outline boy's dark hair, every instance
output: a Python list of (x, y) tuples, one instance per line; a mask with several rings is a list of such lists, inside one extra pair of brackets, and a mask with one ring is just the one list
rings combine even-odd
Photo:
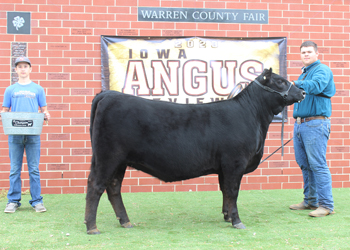
[(311, 41), (306, 41), (302, 43), (300, 47), (300, 51), (302, 47), (310, 47), (312, 46), (315, 50), (316, 53), (317, 51), (317, 44), (315, 42)]

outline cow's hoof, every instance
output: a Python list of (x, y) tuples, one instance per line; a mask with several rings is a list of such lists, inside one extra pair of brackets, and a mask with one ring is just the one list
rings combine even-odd
[(134, 226), (129, 222), (122, 224), (121, 226), (125, 228), (131, 228)]
[(234, 228), (241, 229), (246, 229), (246, 228), (242, 222), (234, 225), (233, 226)]
[(92, 235), (96, 234), (100, 234), (100, 232), (96, 227), (95, 229), (89, 230), (87, 230), (87, 234), (91, 234)]

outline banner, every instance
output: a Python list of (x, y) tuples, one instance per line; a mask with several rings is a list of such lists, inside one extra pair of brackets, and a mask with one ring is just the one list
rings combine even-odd
[[(261, 38), (257, 39), (249, 38), (218, 38), (196, 37), (125, 37), (101, 36), (102, 78), (102, 90), (109, 89), (154, 100), (166, 101), (178, 103), (191, 104), (207, 103), (226, 99), (235, 87), (241, 88), (247, 85), (263, 72), (264, 68), (272, 68), (273, 72), (286, 78), (286, 38)], [(274, 120), (281, 120), (281, 116), (277, 116)]]

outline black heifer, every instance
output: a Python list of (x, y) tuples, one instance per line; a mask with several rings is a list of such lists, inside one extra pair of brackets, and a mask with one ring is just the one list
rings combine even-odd
[(275, 74), (270, 70), (265, 69), (261, 75), (233, 99), (205, 104), (188, 105), (148, 100), (114, 91), (106, 91), (97, 95), (92, 102), (90, 133), (93, 153), (86, 198), (85, 221), (88, 235), (100, 233), (96, 226), (96, 213), (101, 195), (107, 190), (108, 198), (122, 227), (132, 227), (125, 209), (121, 195), (121, 186), (127, 166), (140, 170), (167, 182), (179, 181), (215, 173), (219, 175), (219, 182), (223, 197), (223, 207), (224, 219), (231, 222), (235, 228), (245, 228), (239, 217), (236, 203), (242, 176), (255, 170), (258, 166), (263, 154), (264, 143), (269, 126), (274, 116), (282, 111), (285, 106), (304, 99), (305, 93), (280, 76)]

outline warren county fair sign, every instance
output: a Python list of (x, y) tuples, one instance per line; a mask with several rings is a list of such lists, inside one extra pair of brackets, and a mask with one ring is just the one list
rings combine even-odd
[(252, 10), (230, 9), (209, 9), (187, 8), (176, 8), (138, 7), (138, 21), (163, 22), (201, 22), (224, 23), (239, 23), (262, 24), (268, 24), (268, 10)]

